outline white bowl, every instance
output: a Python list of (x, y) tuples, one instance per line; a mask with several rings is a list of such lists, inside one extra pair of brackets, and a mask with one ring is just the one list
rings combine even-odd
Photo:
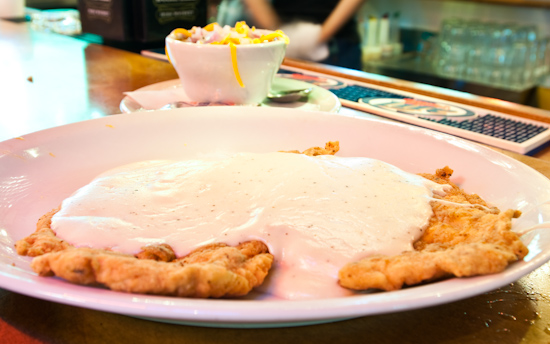
[(199, 44), (180, 41), (168, 36), (166, 40), (167, 52), (170, 60), (177, 72), (185, 92), (191, 101), (202, 102), (215, 102), (237, 104), (257, 104), (265, 99), (270, 89), (272, 81), (282, 62), (285, 54), (286, 44), (283, 40), (254, 44), (248, 44), (236, 45), (236, 53), (237, 69), (241, 79), (243, 87), (239, 83), (233, 66), (230, 45)]

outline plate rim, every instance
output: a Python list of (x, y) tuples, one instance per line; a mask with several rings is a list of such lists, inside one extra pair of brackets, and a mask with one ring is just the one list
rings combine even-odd
[[(498, 274), (491, 275), (492, 283), (482, 283), (487, 276), (472, 277), (465, 279), (453, 279), (405, 289), (393, 292), (387, 292), (330, 299), (330, 303), (343, 303), (346, 308), (340, 305), (337, 312), (327, 312), (327, 299), (323, 299), (322, 307), (326, 312), (320, 312), (318, 308), (319, 300), (298, 300), (294, 301), (260, 300), (200, 300), (122, 293), (106, 290), (99, 294), (105, 294), (107, 300), (116, 301), (111, 293), (128, 298), (158, 300), (162, 310), (162, 302), (168, 298), (176, 308), (173, 313), (167, 313), (165, 317), (149, 320), (168, 321), (178, 323), (192, 323), (217, 326), (245, 327), (252, 325), (267, 327), (280, 325), (285, 327), (301, 321), (326, 322), (356, 317), (422, 308), (467, 298), (499, 287), (516, 280), (547, 262), (550, 257), (550, 250), (535, 256), (530, 262), (517, 262), (514, 269), (509, 268)], [(30, 276), (23, 289), (5, 283), (16, 267), (0, 266), (0, 287), (19, 293), (61, 303), (133, 316), (145, 316), (152, 307), (159, 306), (154, 302), (145, 302), (145, 306), (138, 302), (133, 303), (135, 307), (123, 312), (106, 307), (104, 303), (90, 303), (88, 299), (83, 300), (77, 297), (65, 299), (58, 296), (52, 300), (52, 292), (59, 289), (55, 279), (51, 280), (53, 284), (48, 283), (46, 290), (35, 291), (37, 284), (42, 284), (42, 277)], [(442, 137), (451, 140), (456, 140), (467, 147), (479, 149), (537, 174), (550, 185), (550, 181), (538, 171), (519, 161), (484, 146), (445, 134), (418, 127), (375, 119), (350, 117), (322, 112), (307, 112), (291, 109), (276, 109), (291, 114), (299, 111), (304, 117), (320, 116), (337, 117), (342, 120), (375, 122), (385, 126), (393, 126), (432, 137)], [(205, 302), (215, 302), (230, 308), (236, 304), (243, 309), (255, 308), (254, 304), (260, 302), (257, 307), (263, 310), (283, 309), (293, 313), (291, 318), (275, 318), (270, 314), (250, 314), (246, 320), (230, 321), (234, 316), (234, 310), (222, 315), (216, 309), (216, 318), (212, 319), (212, 311), (203, 310)], [(58, 131), (69, 130), (77, 127), (86, 129), (89, 123), (108, 124), (112, 121), (122, 121), (133, 120), (127, 115), (97, 118), (47, 129), (28, 134), (24, 137), (40, 136), (54, 134)], [(404, 294), (414, 293), (417, 297), (414, 303), (382, 311), (372, 305), (380, 305), (385, 300)], [(190, 109), (176, 109), (174, 110), (164, 110), (160, 113), (142, 112), (137, 116), (149, 116), (149, 120), (155, 116), (170, 116), (190, 111)], [(454, 281), (451, 296), (447, 290), (447, 297), (443, 297), (434, 287), (449, 281)], [(225, 111), (235, 112), (235, 108), (211, 107), (213, 108), (193, 108), (192, 112)], [(15, 138), (0, 142), (0, 148), (5, 145), (10, 146), (19, 141)], [(463, 292), (466, 279), (469, 284), (475, 283), (477, 288), (469, 288), (467, 293)], [(315, 315), (303, 313), (304, 306), (307, 310), (316, 309)], [(74, 286), (78, 289), (86, 288), (84, 295), (90, 294), (90, 287)], [(182, 311), (190, 312), (182, 318)], [(56, 281), (63, 283), (61, 290), (66, 282)], [(354, 308), (351, 313), (349, 307)]]
[[(338, 97), (330, 91), (320, 86), (303, 81), (286, 78), (275, 76), (274, 79), (280, 82), (284, 81), (288, 81), (299, 84), (303, 84), (303, 87), (312, 87), (314, 92), (319, 94), (319, 96), (324, 96), (330, 98), (334, 103), (330, 108), (314, 110), (307, 110), (310, 111), (319, 111), (333, 113), (338, 113), (342, 107), (342, 105)], [(157, 111), (159, 110), (148, 110), (141, 108), (141, 106), (127, 95), (124, 95), (119, 105), (119, 109), (123, 114), (141, 112), (150, 112)], [(180, 87), (181, 84), (179, 79), (171, 79), (147, 85), (134, 90), (135, 91), (140, 91), (164, 89)], [(272, 102), (268, 105), (264, 102), (260, 105), (266, 107), (285, 108), (285, 106)]]

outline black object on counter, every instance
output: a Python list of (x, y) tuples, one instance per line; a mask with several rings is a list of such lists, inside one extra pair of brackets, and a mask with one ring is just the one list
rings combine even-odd
[(175, 28), (189, 28), (193, 26), (203, 26), (207, 24), (207, 0), (79, 0), (78, 4), (82, 25), (83, 32), (99, 35), (106, 40), (110, 40), (123, 42), (158, 43), (164, 44), (165, 37)]

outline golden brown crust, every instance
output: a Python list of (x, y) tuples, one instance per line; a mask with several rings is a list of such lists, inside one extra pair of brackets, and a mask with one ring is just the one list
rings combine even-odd
[[(228, 297), (245, 295), (263, 282), (273, 262), (273, 256), (269, 253), (266, 245), (259, 241), (251, 241), (232, 247), (222, 244), (214, 244), (201, 247), (184, 257), (177, 258), (171, 247), (167, 244), (146, 246), (135, 256), (113, 252), (105, 249), (76, 248), (57, 237), (51, 227), (51, 219), (59, 207), (41, 217), (37, 224), (36, 232), (16, 243), (17, 254), (36, 257), (31, 264), (32, 268), (42, 276), (58, 276), (74, 283), (85, 284), (101, 284), (118, 291), (190, 297)], [(450, 181), (453, 170), (446, 166), (432, 174), (419, 174), (437, 183), (450, 185), (451, 189), (442, 197), (434, 195), (441, 200), (431, 202), (434, 214), (420, 239), (414, 243), (414, 250), (391, 257), (370, 257), (347, 265), (339, 271), (339, 284), (346, 288), (360, 290), (372, 289), (395, 290), (401, 287), (450, 276), (470, 276), (500, 272), (510, 263), (523, 258), (529, 252), (517, 235), (511, 231), (511, 219), (521, 216), (519, 211), (509, 210), (502, 212), (488, 204), (476, 194), (468, 194)], [(339, 142), (327, 142), (325, 148), (315, 147), (297, 153), (309, 155), (335, 154), (339, 149)]]
[(170, 262), (176, 259), (176, 254), (170, 246), (166, 244), (162, 244), (158, 245), (150, 245), (142, 247), (142, 251), (136, 254), (136, 258), (141, 259), (147, 259), (166, 262)]
[(51, 218), (60, 208), (45, 214), (39, 221), (36, 232), (16, 243), (17, 252), (22, 255), (28, 255), (34, 257), (30, 267), (41, 276), (57, 276), (77, 284), (93, 285), (97, 284), (104, 285), (113, 290), (128, 292), (202, 298), (215, 297), (230, 297), (246, 295), (254, 288), (262, 284), (273, 262), (273, 256), (269, 253), (266, 245), (259, 241), (246, 242), (233, 247), (222, 244), (207, 245), (196, 250), (184, 257), (178, 259), (170, 246), (166, 244), (146, 246), (135, 256), (115, 252), (105, 249), (76, 248), (56, 237), (51, 227)]
[(312, 147), (307, 149), (302, 152), (301, 153), (299, 150), (283, 151), (287, 153), (292, 153), (308, 155), (309, 156), (328, 155), (332, 155), (336, 154), (339, 150), (339, 141), (330, 141), (326, 143), (324, 148), (318, 147)]
[(442, 197), (434, 196), (444, 201), (432, 201), (434, 215), (423, 235), (414, 245), (414, 250), (390, 257), (370, 257), (347, 265), (339, 271), (339, 283), (344, 287), (357, 290), (375, 289), (392, 290), (398, 289), (405, 285), (411, 285), (444, 277), (454, 276), (461, 277), (496, 273), (505, 269), (507, 265), (524, 257), (529, 252), (517, 234), (511, 231), (511, 221), (521, 214), (513, 209), (501, 212), (496, 208), (490, 208), (478, 195), (466, 193), (449, 180), (453, 170), (447, 167), (437, 171), (435, 175), (422, 174), (422, 176), (442, 184), (449, 184), (453, 188)]
[(35, 232), (29, 236), (16, 242), (15, 247), (18, 254), (34, 257), (42, 255), (46, 253), (64, 250), (72, 246), (63, 240), (57, 237), (51, 227), (51, 219), (54, 214), (58, 212), (60, 208), (59, 207), (47, 213), (38, 220)]
[(231, 297), (245, 295), (262, 283), (273, 262), (273, 256), (267, 252), (265, 244), (258, 242), (248, 242), (235, 247), (220, 245), (204, 247), (193, 252), (186, 257), (170, 262), (166, 262), (147, 259), (143, 260), (137, 259), (133, 256), (100, 249), (73, 248), (36, 257), (31, 263), (32, 269), (42, 276), (57, 276), (74, 283), (87, 285), (102, 284), (113, 290), (134, 293), (142, 293), (186, 297), (208, 298)]
[[(193, 297), (219, 297), (244, 295), (263, 282), (273, 262), (273, 256), (269, 253), (266, 245), (259, 241), (251, 241), (232, 247), (222, 244), (207, 245), (196, 250), (189, 255), (178, 259), (170, 246), (166, 244), (145, 246), (142, 251), (134, 256), (113, 252), (107, 249), (76, 248), (57, 237), (51, 227), (51, 218), (61, 208), (57, 208), (46, 214), (38, 221), (36, 232), (16, 243), (17, 254), (37, 257), (30, 263), (35, 272), (42, 276), (58, 276), (74, 283), (83, 284), (102, 284), (114, 290), (130, 292)], [(339, 142), (327, 142), (325, 148), (315, 147), (306, 150), (302, 153), (310, 156), (334, 154), (339, 150)]]

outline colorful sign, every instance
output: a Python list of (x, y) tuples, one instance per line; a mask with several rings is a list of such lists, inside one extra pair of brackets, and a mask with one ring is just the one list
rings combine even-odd
[(452, 105), (410, 98), (361, 98), (358, 102), (367, 104), (380, 109), (420, 117), (472, 117), (476, 115), (473, 111)]

